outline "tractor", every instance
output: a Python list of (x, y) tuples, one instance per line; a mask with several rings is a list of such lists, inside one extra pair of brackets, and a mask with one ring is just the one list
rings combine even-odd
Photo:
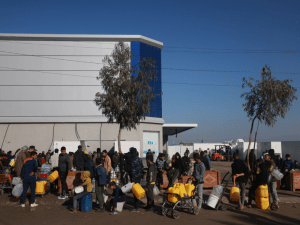
[[(211, 159), (214, 161), (232, 161), (232, 151), (230, 146), (224, 145), (215, 145), (215, 149), (213, 154), (212, 155)], [(225, 152), (224, 150), (225, 148)]]

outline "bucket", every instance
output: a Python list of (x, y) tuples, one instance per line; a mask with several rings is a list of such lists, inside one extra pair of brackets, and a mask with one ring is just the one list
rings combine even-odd
[(129, 184), (124, 185), (121, 189), (123, 193), (126, 193), (132, 190), (133, 184), (131, 183), (127, 183)]
[(207, 205), (210, 206), (210, 207), (215, 209), (217, 204), (219, 200), (219, 197), (218, 197), (214, 195), (210, 194), (207, 202)]
[(78, 194), (83, 192), (84, 190), (85, 189), (81, 186), (79, 186), (75, 188), (75, 193)]
[(125, 202), (117, 202), (117, 210), (118, 212), (122, 212), (123, 207)]

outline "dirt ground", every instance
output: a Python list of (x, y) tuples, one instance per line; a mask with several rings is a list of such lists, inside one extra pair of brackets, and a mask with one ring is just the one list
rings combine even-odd
[[(107, 211), (101, 214), (97, 213), (93, 210), (89, 212), (80, 212), (73, 214), (69, 213), (72, 206), (72, 199), (66, 200), (58, 200), (56, 194), (50, 193), (41, 198), (37, 195), (36, 202), (40, 205), (36, 208), (30, 208), (27, 203), (25, 208), (20, 208), (20, 202), (15, 200), (12, 196), (8, 194), (0, 195), (0, 225), (16, 225), (14, 224), (26, 225), (45, 224), (70, 225), (68, 224), (77, 225), (101, 223), (108, 224), (128, 224), (132, 225), (139, 224), (181, 224), (185, 223), (194, 224), (240, 224), (260, 224), (269, 225), (273, 224), (277, 225), (282, 224), (300, 224), (300, 203), (280, 203), (280, 207), (277, 211), (263, 210), (255, 208), (249, 209), (245, 209), (241, 211), (236, 209), (237, 203), (227, 203), (227, 211), (214, 210), (203, 204), (202, 210), (197, 216), (190, 214), (186, 211), (179, 211), (180, 218), (176, 220), (169, 216), (161, 216), (161, 203), (156, 200), (156, 213), (146, 212), (142, 207), (146, 205), (141, 202), (140, 213), (130, 213), (128, 209), (131, 209), (133, 204), (132, 197), (129, 195), (122, 212), (117, 215), (110, 215)], [(223, 174), (230, 170), (231, 162), (212, 162), (212, 169), (220, 172)], [(283, 192), (280, 193), (281, 196), (287, 196), (298, 199), (300, 196), (299, 191), (293, 192)], [(205, 189), (205, 193), (206, 197), (210, 193), (211, 189)], [(225, 195), (229, 196), (229, 190), (227, 190)], [(165, 197), (162, 193), (160, 199)], [(95, 202), (93, 206), (96, 207)]]

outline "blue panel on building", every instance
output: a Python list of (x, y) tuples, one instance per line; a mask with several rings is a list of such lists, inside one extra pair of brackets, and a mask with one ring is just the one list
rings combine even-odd
[[(139, 42), (131, 42), (131, 50), (133, 54), (133, 57), (131, 62), (131, 66), (133, 67), (143, 58), (151, 57), (152, 58), (156, 61), (156, 65), (158, 70), (157, 77), (157, 81), (153, 82), (151, 82), (151, 86), (154, 87), (154, 94), (160, 94), (162, 93), (161, 72), (161, 49), (160, 49), (156, 47)], [(147, 116), (152, 117), (157, 117), (162, 118), (162, 97), (163, 96), (159, 95), (150, 103), (151, 111)]]

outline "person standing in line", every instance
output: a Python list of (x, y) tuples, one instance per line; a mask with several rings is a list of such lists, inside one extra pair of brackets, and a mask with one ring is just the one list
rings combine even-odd
[(232, 168), (233, 184), (234, 187), (238, 187), (241, 191), (240, 190), (241, 195), (239, 200), (239, 204), (238, 209), (241, 210), (245, 208), (244, 204), (245, 202), (245, 194), (247, 179), (247, 175), (246, 177), (247, 171), (247, 167), (243, 160), (241, 160), (240, 161), (239, 156), (236, 152), (233, 157), (234, 159), (234, 163), (232, 163), (231, 168)]
[[(277, 205), (278, 207), (278, 203), (277, 186), (277, 179), (270, 174), (268, 175), (271, 177), (270, 181), (268, 185), (269, 189), (270, 194), (271, 193), (273, 201), (273, 203)], [(270, 172), (272, 172), (275, 168), (276, 170), (276, 165), (275, 163), (269, 154), (266, 154), (265, 157), (265, 163), (268, 167)]]
[[(199, 210), (201, 210), (203, 197), (203, 190), (204, 178), (206, 169), (204, 164), (205, 163), (201, 162), (201, 158), (199, 154), (194, 154), (194, 158), (195, 162), (194, 165), (194, 169), (192, 177), (192, 180), (194, 184), (197, 189), (198, 195), (198, 203), (193, 205), (195, 206), (193, 207), (198, 207)], [(194, 201), (196, 201), (195, 199)]]
[(281, 170), (284, 176), (281, 181), (281, 187), (283, 190), (286, 186), (287, 176), (288, 175), (290, 171), (294, 169), (294, 164), (289, 154), (286, 154), (286, 160), (283, 161), (283, 164)]
[(96, 165), (96, 160), (97, 158), (101, 158), (101, 149), (99, 148), (97, 148), (97, 151), (95, 152), (97, 152), (93, 159), (94, 164)]
[(16, 176), (19, 177), (21, 176), (21, 173), (24, 162), (25, 161), (27, 157), (26, 156), (26, 152), (28, 151), (28, 147), (27, 146), (23, 146), (20, 151), (20, 152), (17, 156), (17, 158), (15, 164), (15, 168)]
[(77, 150), (74, 155), (73, 163), (77, 171), (83, 171), (84, 169), (84, 164), (87, 160), (86, 155), (83, 151), (83, 149), (81, 145), (79, 145)]
[(61, 147), (61, 153), (59, 156), (59, 160), (58, 167), (59, 175), (61, 182), (61, 195), (57, 197), (59, 198), (57, 199), (64, 199), (69, 198), (68, 191), (68, 187), (66, 181), (66, 180), (68, 173), (71, 169), (71, 165), (70, 158), (68, 154), (66, 154), (66, 149), (65, 147)]
[(211, 166), (211, 164), (209, 156), (207, 150), (205, 150), (204, 153), (205, 158), (207, 159), (208, 167), (206, 170), (210, 170)]
[(22, 168), (21, 174), (21, 178), (23, 182), (23, 190), (21, 198), (21, 204), (20, 206), (24, 208), (25, 206), (26, 195), (29, 187), (30, 187), (31, 191), (31, 196), (30, 207), (36, 207), (39, 205), (35, 203), (35, 197), (36, 181), (36, 177), (35, 173), (37, 172), (38, 168), (37, 162), (33, 159), (36, 158), (36, 152), (32, 152), (27, 154), (29, 156), (24, 160), (24, 164)]
[(103, 165), (106, 170), (107, 183), (107, 187), (106, 187), (108, 190), (108, 184), (110, 183), (110, 179), (111, 175), (110, 177), (111, 174), (110, 174), (112, 166), (111, 168), (111, 159), (108, 155), (106, 150), (103, 150), (102, 153)]
[(88, 171), (90, 172), (90, 176), (92, 180), (95, 176), (94, 173), (95, 175), (95, 165), (92, 160), (92, 156), (91, 155), (87, 155), (87, 160), (84, 165), (84, 171)]
[[(131, 166), (131, 172), (130, 170), (131, 176), (131, 180), (133, 184), (138, 183), (140, 183), (142, 175), (144, 171), (144, 167), (141, 159), (138, 157), (138, 153), (136, 148), (132, 147), (131, 146), (130, 151), (132, 155)], [(134, 208), (129, 212), (139, 212), (139, 199), (136, 198), (134, 194)]]
[(163, 181), (163, 173), (167, 168), (167, 164), (165, 160), (164, 159), (165, 155), (163, 153), (159, 153), (158, 159), (156, 160), (157, 176), (157, 183), (160, 190), (162, 189)]
[(189, 172), (190, 162), (190, 158), (188, 156), (188, 152), (185, 152), (184, 157), (181, 159), (183, 160), (185, 169), (184, 174), (185, 176), (189, 176)]
[(147, 175), (146, 179), (147, 183), (146, 191), (147, 199), (147, 205), (145, 208), (147, 213), (148, 212), (154, 212), (155, 208), (154, 203), (154, 195), (153, 188), (154, 190), (157, 174), (157, 173), (155, 165), (153, 162), (153, 156), (149, 156), (147, 160), (147, 162), (149, 165), (148, 169), (147, 170)]
[(104, 212), (104, 189), (106, 184), (107, 186), (106, 170), (103, 166), (102, 162), (102, 158), (97, 158), (96, 161), (96, 176), (95, 188), (97, 201), (99, 202), (99, 209), (95, 211), (100, 213)]
[(59, 149), (55, 149), (54, 152), (55, 153), (51, 156), (49, 161), (52, 166), (54, 170), (57, 170), (58, 166), (59, 154)]

